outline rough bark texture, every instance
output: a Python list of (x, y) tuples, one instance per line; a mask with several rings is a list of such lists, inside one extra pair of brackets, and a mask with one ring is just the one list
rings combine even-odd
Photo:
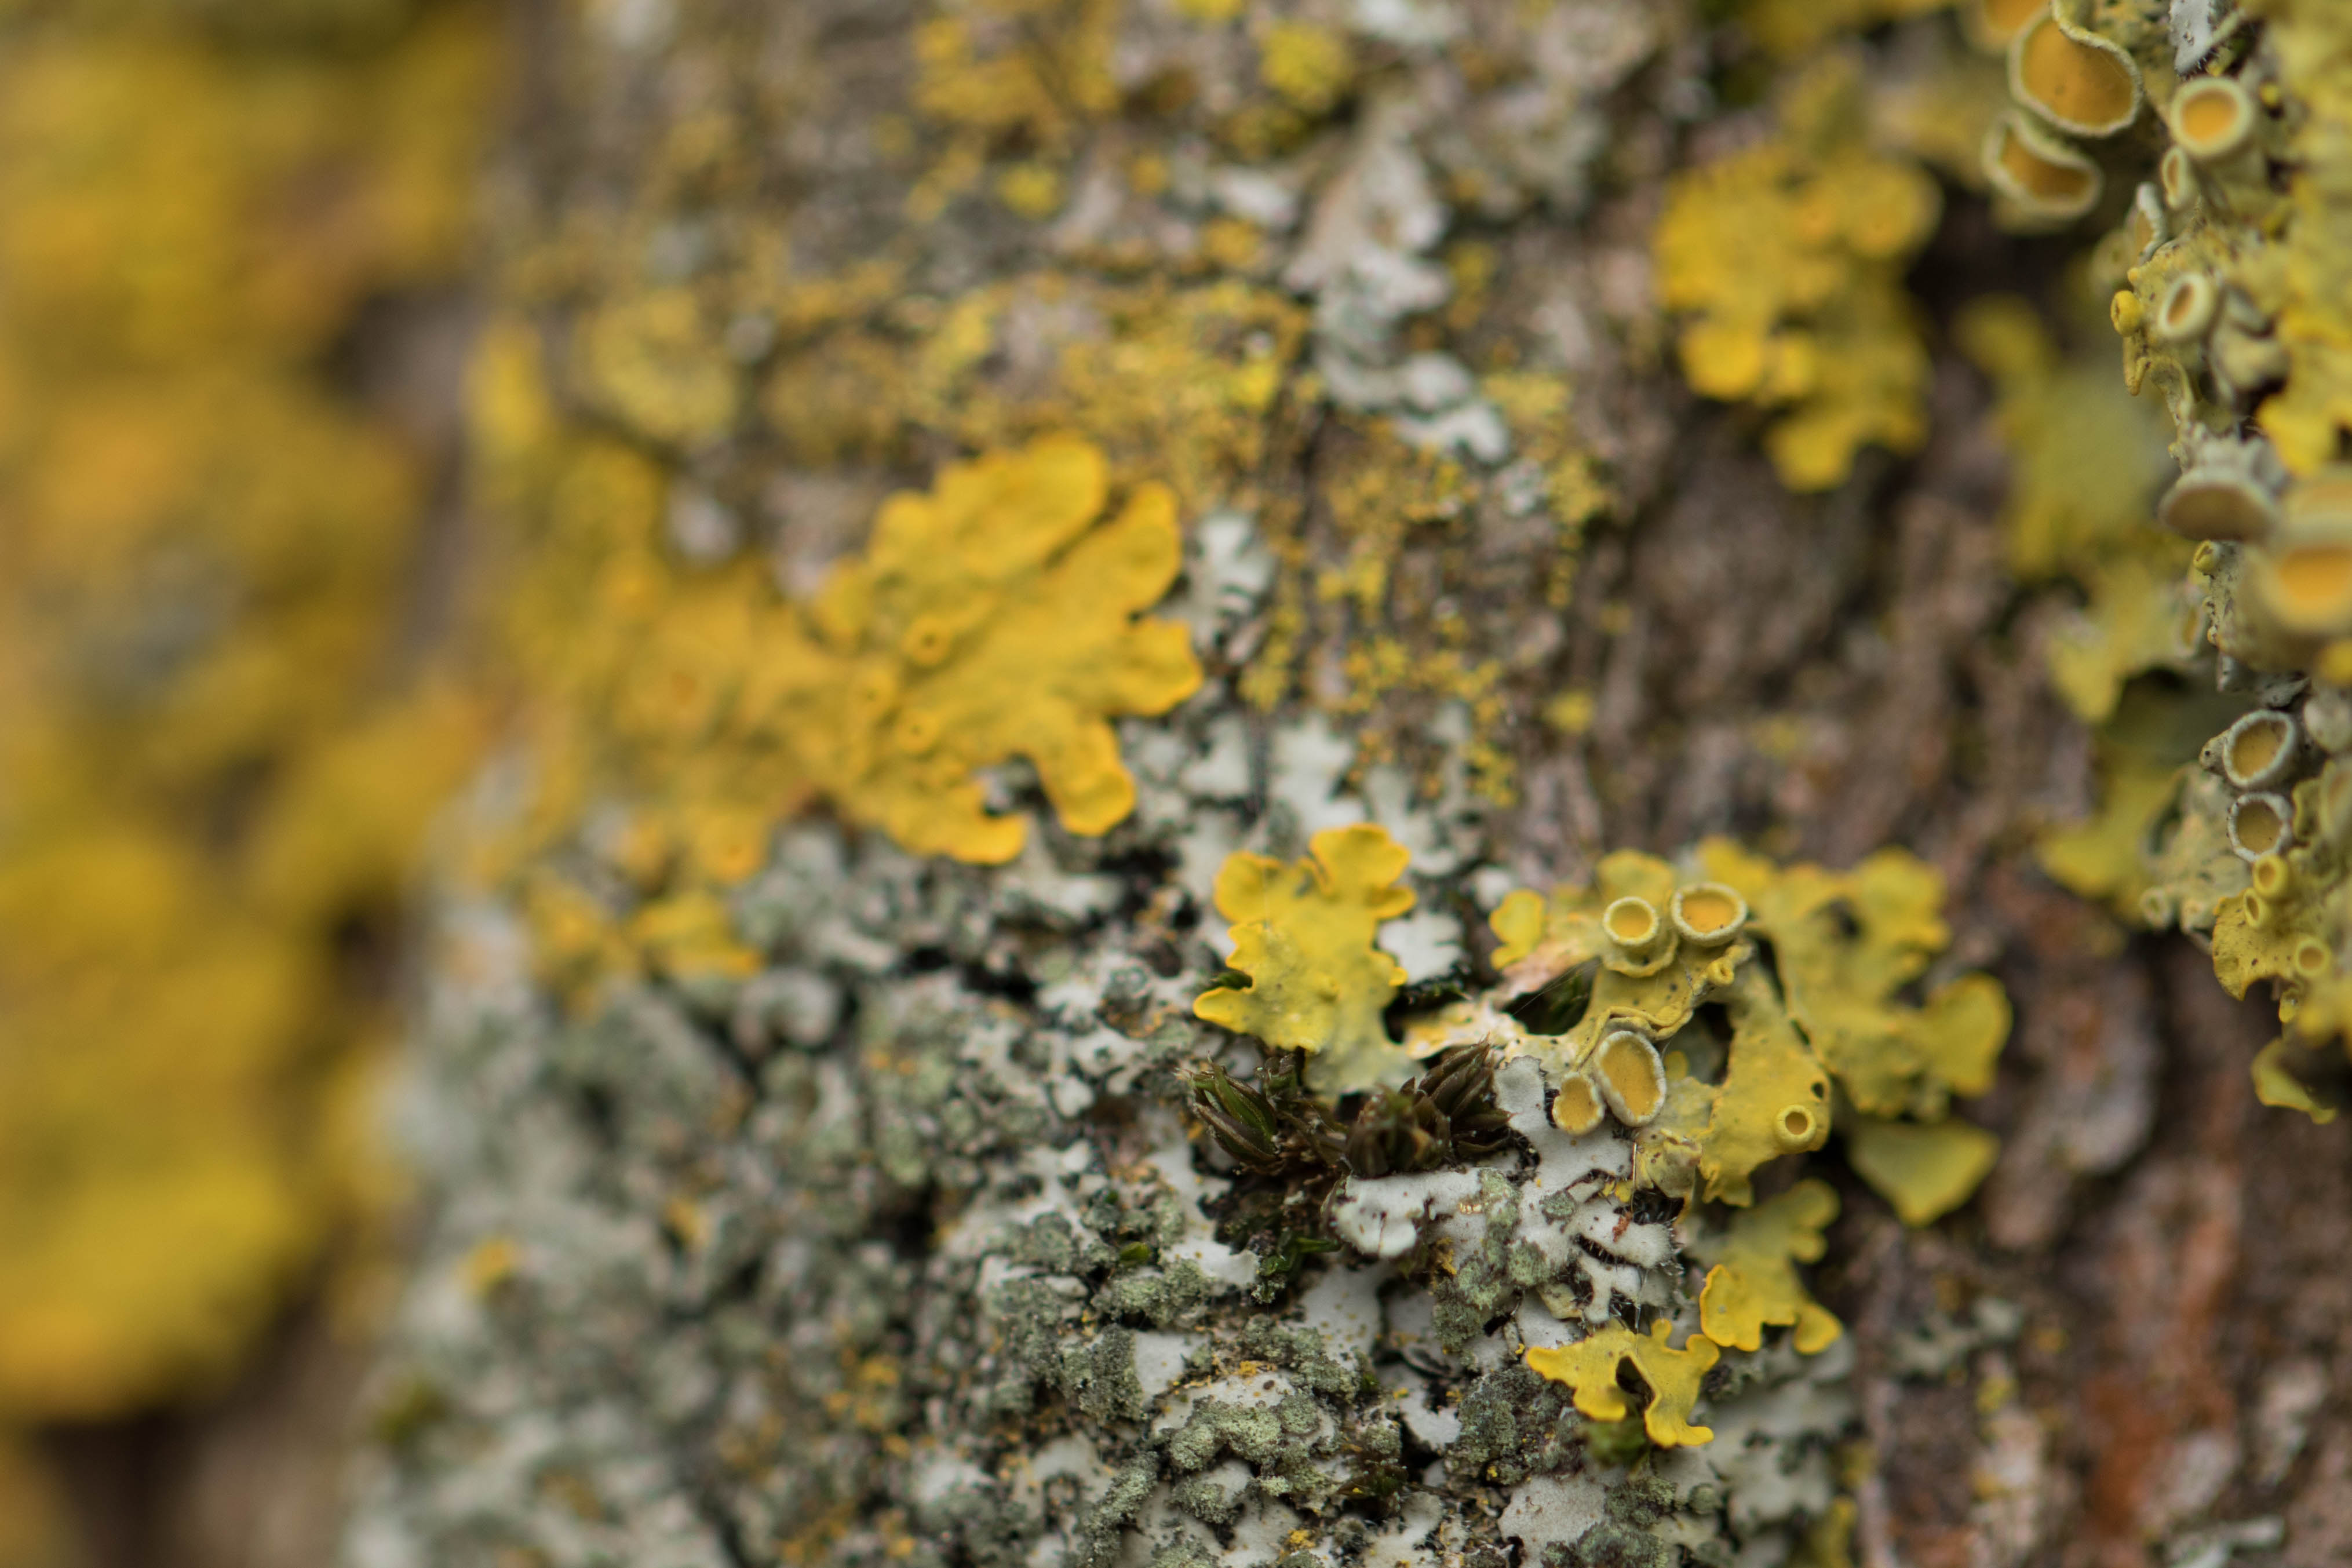
[[(624, 448), (662, 476), (656, 523), (677, 558), (764, 559), (791, 595), (860, 548), (878, 499), (957, 458), (1069, 430), (1107, 452), (1115, 484), (1172, 483), (1186, 536), (1185, 575), (1159, 612), (1190, 626), (1206, 684), (1173, 712), (1119, 723), (1140, 806), (1106, 837), (1066, 833), (1019, 766), (992, 775), (993, 803), (1032, 817), (1028, 852), (1002, 868), (906, 855), (845, 799), (798, 821), (725, 900), (748, 971), (647, 959), (560, 996), (506, 889), (448, 898), (412, 1118), (435, 1215), (376, 1386), (343, 1560), (393, 1564), (1109, 1563), (1577, 1563), (2323, 1564), (2352, 1561), (2351, 1140), (2253, 1103), (2245, 1066), (2267, 1034), (2185, 939), (2134, 938), (2033, 868), (2034, 830), (2087, 810), (2089, 742), (2041, 673), (2064, 591), (2018, 588), (1999, 533), (2006, 473), (1983, 380), (1939, 351), (1916, 454), (1864, 453), (1843, 485), (1792, 495), (1756, 445), (1756, 420), (1682, 388), (1652, 289), (1650, 240), (1670, 170), (1767, 136), (1769, 113), (1708, 103), (1757, 58), (1682, 11), (1635, 4), (972, 5), (617, 2), (532, 11), (522, 130), (495, 189), (509, 319), (528, 325), (566, 447), (495, 504), (533, 521), (590, 445)], [(1780, 1354), (1717, 1403), (1775, 1398), (1755, 1441), (1814, 1479), (1771, 1505), (1649, 1453), (1628, 1469), (1518, 1355), (1534, 1308), (1445, 1333), (1449, 1284), (1389, 1276), (1343, 1250), (1270, 1289), (1212, 1227), (1232, 1164), (1185, 1119), (1179, 1068), (1217, 1057), (1245, 1077), (1258, 1051), (1192, 1016), (1225, 949), (1211, 883), (1229, 851), (1297, 857), (1316, 830), (1367, 819), (1411, 847), (1423, 925), (1398, 951), (1423, 1004), (1494, 985), (1484, 916), (1508, 888), (1582, 884), (1610, 849), (1676, 853), (1711, 833), (1834, 868), (1903, 844), (1942, 871), (1953, 938), (1934, 975), (1991, 969), (2018, 1018), (1996, 1087), (1968, 1113), (2003, 1142), (1979, 1197), (1931, 1228), (1907, 1228), (1832, 1153), (1804, 1163), (1843, 1199), (1812, 1290), (1848, 1324), (1851, 1373)], [(1993, 279), (2046, 276), (2060, 252), (2002, 237), (1957, 189), (1914, 279), (1940, 321)], [(626, 917), (674, 891), (611, 869), (591, 818), (540, 855)], [(987, 298), (977, 338), (943, 351), (959, 303)], [(688, 300), (686, 325), (642, 326), (647, 298)], [(1698, 1277), (1654, 1273), (1675, 1317)]]

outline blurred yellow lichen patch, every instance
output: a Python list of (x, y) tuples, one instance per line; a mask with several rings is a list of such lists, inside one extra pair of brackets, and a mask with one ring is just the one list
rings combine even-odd
[(1863, 1117), (1851, 1119), (1842, 1127), (1852, 1165), (1909, 1226), (1926, 1226), (1965, 1203), (1990, 1171), (1998, 1156), (1999, 1142), (1994, 1133), (1958, 1121), (1925, 1124)]
[(1329, 1096), (1370, 1087), (1409, 1060), (1387, 1035), (1381, 1015), (1406, 978), (1402, 965), (1376, 945), (1380, 925), (1410, 910), (1415, 895), (1397, 885), (1410, 855), (1376, 825), (1326, 829), (1311, 838), (1308, 857), (1289, 864), (1247, 852), (1234, 855), (1222, 867), (1214, 887), (1216, 909), (1230, 923), (1235, 948), (1231, 966), (1252, 979), (1248, 988), (1208, 990), (1193, 1005), (1199, 1017), (1255, 1037), (1272, 1048), (1312, 1052), (1307, 1074), (1314, 1088)]
[[(1164, 711), (1193, 692), (1202, 676), (1182, 626), (1140, 616), (1163, 595), (1181, 564), (1174, 497), (1160, 484), (1133, 485), (1114, 509), (1105, 455), (1087, 440), (1060, 435), (946, 468), (931, 491), (898, 493), (883, 504), (866, 553), (838, 564), (812, 600), (797, 604), (748, 563), (697, 571), (661, 548), (660, 472), (618, 447), (551, 437), (528, 334), (493, 338), (477, 380), (487, 441), (521, 432), (488, 483), (528, 491), (530, 470), (541, 473), (528, 577), (513, 596), (510, 641), (535, 707), (541, 792), (526, 840), (566, 832), (599, 789), (635, 798), (633, 826), (614, 846), (616, 869), (648, 894), (682, 874), (686, 884), (730, 885), (759, 868), (772, 827), (819, 795), (848, 819), (881, 827), (911, 852), (998, 864), (1020, 853), (1027, 819), (990, 810), (976, 772), (1019, 756), (1033, 764), (1059, 820), (1070, 831), (1097, 837), (1129, 815), (1135, 796), (1108, 720)], [(665, 950), (661, 963), (724, 973), (742, 966), (707, 918), (678, 925), (697, 903), (622, 929)], [(532, 899), (551, 923), (540, 933), (551, 955), (608, 951), (613, 935), (579, 897)]]
[(1087, 120), (1108, 113), (1118, 101), (1110, 58), (1117, 9), (1111, 0), (967, 0), (917, 29), (915, 46), (919, 74), (913, 101), (926, 119), (1000, 137), (1019, 137), (1057, 151)]
[(2352, 160), (2352, 82), (2346, 62), (2352, 55), (2352, 18), (2341, 7), (2305, 2), (2277, 6), (2273, 34), (2285, 83), (2299, 110), (2286, 159), (2288, 215), (2275, 263), (2264, 269), (2289, 369), (2283, 384), (2261, 403), (2257, 420), (2291, 471), (2305, 476), (2341, 459), (2352, 437), (2352, 246), (2345, 243), (2352, 208), (2345, 176)]
[(2231, 850), (2226, 820), (2231, 796), (2226, 782), (2200, 769), (2193, 761), (2200, 742), (2236, 715), (2244, 705), (2227, 697), (2162, 690), (2153, 682), (2130, 686), (2095, 738), (2098, 805), (2090, 819), (2044, 829), (2037, 845), (2039, 859), (2053, 878), (2078, 895), (2101, 900), (2127, 919), (2200, 932), (2210, 931), (2222, 901), (2247, 886), (2247, 865)]
[(1751, 1210), (1733, 1216), (1722, 1239), (1699, 1252), (1703, 1260), (1712, 1260), (1700, 1298), (1702, 1333), (1720, 1346), (1753, 1352), (1760, 1347), (1766, 1325), (1793, 1326), (1794, 1347), (1808, 1355), (1824, 1350), (1843, 1333), (1843, 1324), (1807, 1294), (1793, 1265), (1819, 1260), (1826, 1247), (1822, 1232), (1839, 1214), (1837, 1194), (1825, 1183), (1811, 1178)]
[(632, 426), (657, 439), (688, 447), (723, 436), (735, 418), (741, 397), (735, 366), (724, 353), (716, 331), (702, 321), (702, 305), (690, 291), (676, 288), (626, 298), (598, 310), (581, 331), (581, 377), (593, 396)]
[(1531, 953), (1546, 938), (1548, 924), (1546, 902), (1541, 894), (1521, 888), (1507, 895), (1489, 917), (1489, 925), (1499, 940), (1490, 960), (1498, 968), (1507, 968)]
[(1306, 116), (1320, 116), (1334, 109), (1352, 84), (1355, 68), (1347, 35), (1307, 21), (1281, 21), (1268, 25), (1258, 40), (1261, 79)]
[(2126, 393), (2106, 354), (2062, 358), (2031, 306), (2012, 296), (1995, 296), (1970, 302), (1955, 325), (1957, 342), (1993, 382), (1997, 396), (1995, 420), (2010, 458), (2010, 490), (2001, 518), (2011, 570), (2027, 585), (2067, 578), (2082, 586), (2086, 605), (2060, 626), (2046, 653), (2053, 686), (2079, 717), (2095, 724), (2113, 715), (2126, 679), (2146, 669), (2185, 666), (2195, 650), (2195, 606), (2185, 587), (2192, 543), (2153, 526), (2155, 499), (2165, 464), (2160, 409)]
[(333, 1246), (350, 1255), (391, 1185), (372, 1143), (373, 1068), (386, 1039), (411, 865), (437, 804), (476, 755), (484, 716), (433, 676), (414, 648), (427, 478), (406, 434), (352, 398), (326, 360), (370, 300), (446, 282), (460, 262), (494, 51), (481, 15), (449, 5), (411, 7), (400, 26), (360, 38), (248, 37), (235, 45), (164, 24), (114, 30), (86, 11), (9, 25), (0, 55), (1, 382), (8, 390), (0, 441), (0, 1423), (108, 1416), (217, 1385)]
[(1809, 68), (1787, 89), (1773, 139), (1675, 176), (1653, 241), (1659, 303), (1683, 320), (1676, 341), (1680, 363), (1693, 388), (1709, 397), (1748, 404), (1771, 414), (1764, 446), (1783, 482), (1795, 490), (1820, 490), (1843, 481), (1864, 444), (1908, 453), (1923, 440), (1929, 361), (1901, 274), (1935, 226), (1940, 203), (1934, 181), (1915, 163), (1872, 150), (1859, 77), (1852, 60), (1832, 56)]
[(2145, 857), (2158, 827), (2171, 811), (2183, 785), (2183, 764), (2168, 759), (2146, 757), (2109, 745), (2103, 735), (2096, 755), (2097, 806), (2091, 817), (2050, 827), (2041, 837), (2037, 847), (2040, 864), (2058, 883), (2080, 896), (2105, 902), (2125, 915), (2136, 915), (2152, 882)]
[(1721, 1356), (1720, 1349), (1709, 1339), (1694, 1333), (1680, 1351), (1668, 1345), (1671, 1325), (1661, 1318), (1646, 1338), (1620, 1324), (1611, 1324), (1568, 1346), (1531, 1348), (1526, 1352), (1526, 1363), (1539, 1375), (1573, 1387), (1577, 1409), (1594, 1421), (1623, 1421), (1632, 1413), (1628, 1398), (1618, 1381), (1622, 1363), (1631, 1362), (1651, 1392), (1643, 1416), (1649, 1439), (1660, 1448), (1711, 1443), (1713, 1429), (1690, 1424), (1706, 1374)]
[(2138, 402), (2122, 388), (2107, 353), (2064, 358), (2032, 305), (2014, 295), (1993, 295), (1972, 300), (1961, 310), (1953, 331), (1957, 344), (1992, 381), (1996, 394), (1995, 420), (2010, 457), (2010, 487), (2000, 522), (2011, 570), (2024, 582), (2036, 583), (2067, 573), (2083, 562), (2148, 536), (2156, 491), (2162, 479), (2164, 441), (2159, 411)]
[[(1118, 9), (1114, 0), (962, 0), (914, 29), (917, 80), (912, 103), (924, 121), (947, 132), (947, 142), (910, 197), (910, 216), (927, 222), (975, 185), (992, 152), (1022, 154), (999, 175), (999, 191), (1017, 213), (1037, 195), (1039, 179), (1061, 180), (1058, 169), (1083, 127), (1116, 109), (1118, 96), (1111, 58)], [(1011, 191), (1003, 186), (1005, 174), (1013, 174)]]
[(204, 350), (281, 365), (303, 359), (348, 325), (353, 302), (373, 291), (448, 274), (472, 212), (471, 163), (481, 142), (491, 58), (479, 16), (459, 6), (428, 8), (390, 46), (337, 58), (338, 51), (216, 47), (161, 29), (106, 29), (85, 22), (11, 37), (0, 113), (0, 198), (13, 216), (0, 235), (17, 353), (34, 353), (44, 368), (181, 362)]

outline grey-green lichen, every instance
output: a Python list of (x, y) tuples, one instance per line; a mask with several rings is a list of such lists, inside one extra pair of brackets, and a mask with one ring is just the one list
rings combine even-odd
[[(661, 742), (651, 766), (567, 773), (593, 747), (526, 749), (475, 804), (524, 870), (448, 894), (409, 1128), (439, 1196), (381, 1378), (382, 1436), (356, 1484), (352, 1568), (824, 1563), (923, 1568), (1320, 1568), (1455, 1562), (1780, 1563), (1841, 1518), (1832, 1448), (1851, 1421), (1839, 1352), (1740, 1355), (1697, 1399), (1721, 1448), (1659, 1448), (1643, 1422), (1594, 1417), (1524, 1357), (1599, 1330), (1667, 1327), (1695, 1360), (1701, 1283), (1622, 1127), (1555, 1125), (1546, 1065), (1524, 1054), (1497, 1078), (1509, 1146), (1335, 1196), (1322, 1249), (1276, 1259), (1227, 1224), (1243, 1176), (1185, 1120), (1186, 1074), (1206, 1059), (1246, 1078), (1259, 1048), (1198, 1018), (1193, 1003), (1232, 947), (1218, 883), (1236, 854), (1296, 865), (1323, 833), (1367, 824), (1406, 852), (1411, 909), (1376, 926), (1402, 995), (1425, 1008), (1486, 987), (1475, 923), (1511, 889), (1488, 813), (1510, 790), (1496, 683), (1534, 648), (1522, 624), (1476, 609), (1481, 581), (1569, 584), (1582, 533), (1663, 438), (1613, 396), (1629, 354), (1596, 314), (1642, 308), (1568, 232), (1617, 159), (1655, 164), (1663, 121), (1612, 98), (1679, 77), (1689, 18), (1646, 4), (1321, 5), (979, 2), (901, 16), (912, 51), (866, 50), (864, 0), (770, 8), (633, 0), (567, 22), (551, 74), (581, 102), (664, 105), (639, 166), (543, 179), (547, 209), (510, 213), (509, 295), (479, 367), (484, 493), (557, 568), (525, 582), (519, 658), (554, 732), (629, 722)], [(835, 781), (765, 769), (806, 735), (767, 736), (745, 691), (777, 670), (801, 617), (894, 680), (931, 656), (916, 634), (884, 647), (844, 580), (881, 594), (869, 519), (936, 507), (1044, 437), (1097, 451), (1116, 489), (1172, 505), (1182, 571), (1150, 616), (1184, 627), (1203, 679), (1189, 699), (1105, 708), (1132, 812), (1051, 810), (1046, 759), (1012, 746), (948, 782), (982, 824), (1029, 824), (961, 859)], [(1513, 258), (1475, 234), (1507, 220), (1564, 246)], [(1444, 541), (1433, 573), (1394, 573), (1408, 529)], [(841, 732), (921, 755), (925, 738), (872, 722)], [(1484, 326), (1490, 295), (1508, 287), (1511, 330)]]
[[(357, 1568), (479, 1563), (890, 1563), (1034, 1565), (1434, 1563), (1510, 1542), (1550, 1564), (1780, 1563), (1840, 1508), (1833, 1447), (1852, 1420), (1844, 1351), (1734, 1356), (1704, 1394), (1712, 1446), (1659, 1450), (1632, 1425), (1592, 1420), (1523, 1356), (1613, 1322), (1698, 1324), (1699, 1276), (1683, 1255), (1678, 1198), (1634, 1184), (1635, 1143), (1614, 1121), (1573, 1136), (1554, 1123), (1547, 1068), (1526, 1053), (1504, 1063), (1494, 1090), (1513, 1133), (1500, 1152), (1423, 1173), (1346, 1182), (1328, 1210), (1334, 1251), (1278, 1276), (1218, 1223), (1242, 1172), (1183, 1119), (1184, 1069), (1205, 1056), (1243, 1072), (1257, 1048), (1194, 1019), (1190, 1004), (1215, 960), (1184, 871), (1210, 841), (1292, 850), (1310, 822), (1369, 815), (1475, 887), (1487, 850), (1475, 814), (1345, 781), (1344, 751), (1220, 758), (1246, 710), (1222, 680), (1135, 742), (1139, 817), (1097, 841), (1047, 828), (1005, 868), (922, 859), (822, 824), (789, 828), (730, 901), (735, 930), (764, 956), (749, 976), (640, 981), (586, 1014), (552, 1007), (530, 977), (526, 929), (493, 901), (452, 903), (412, 1123), (446, 1191), (384, 1374), (385, 1439), (366, 1473), (346, 1559)], [(1202, 543), (1189, 559), (1192, 602), (1236, 592)], [(1457, 946), (1432, 979), (1476, 986)]]

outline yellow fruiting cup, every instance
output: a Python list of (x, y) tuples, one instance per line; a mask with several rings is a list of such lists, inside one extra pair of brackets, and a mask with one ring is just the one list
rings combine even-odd
[(1669, 910), (1674, 929), (1685, 940), (1701, 947), (1720, 946), (1737, 938), (1749, 913), (1742, 897), (1736, 889), (1718, 882), (1694, 883), (1676, 890)]

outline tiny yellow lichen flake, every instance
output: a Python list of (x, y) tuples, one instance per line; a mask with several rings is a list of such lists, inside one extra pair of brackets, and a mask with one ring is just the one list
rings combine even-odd
[(1256, 1037), (1271, 1047), (1313, 1052), (1308, 1079), (1320, 1093), (1339, 1094), (1371, 1086), (1408, 1059), (1387, 1036), (1381, 1015), (1406, 977), (1397, 961), (1375, 946), (1380, 924), (1404, 913), (1415, 901), (1412, 890), (1395, 886), (1410, 856), (1378, 826), (1359, 825), (1315, 834), (1307, 858), (1290, 864), (1246, 852), (1229, 857), (1215, 880), (1215, 907), (1229, 921), (1235, 949), (1231, 966), (1252, 978), (1249, 988), (1210, 990), (1195, 1000), (1197, 1016)]
[(1720, 1346), (1753, 1352), (1760, 1348), (1765, 1325), (1792, 1326), (1794, 1348), (1806, 1354), (1819, 1353), (1843, 1334), (1843, 1324), (1807, 1294), (1793, 1265), (1819, 1260), (1826, 1247), (1822, 1230), (1839, 1214), (1836, 1192), (1822, 1181), (1808, 1179), (1777, 1197), (1731, 1220), (1727, 1233), (1707, 1256), (1713, 1258), (1700, 1298), (1702, 1333)]
[(1720, 1357), (1720, 1349), (1710, 1339), (1694, 1333), (1680, 1351), (1669, 1346), (1670, 1324), (1661, 1319), (1647, 1338), (1613, 1323), (1569, 1346), (1528, 1349), (1526, 1363), (1541, 1376), (1573, 1387), (1577, 1409), (1591, 1419), (1607, 1422), (1624, 1420), (1630, 1413), (1629, 1400), (1618, 1383), (1620, 1364), (1630, 1360), (1650, 1387), (1651, 1396), (1643, 1414), (1644, 1428), (1652, 1442), (1661, 1447), (1704, 1445), (1713, 1440), (1713, 1429), (1690, 1423), (1706, 1375)]
[[(2257, 1100), (2265, 1105), (2301, 1111), (2320, 1126), (2335, 1121), (2340, 1108), (2314, 1094), (2305, 1078), (2317, 1076), (2318, 1054), (2310, 1040), (2284, 1035), (2258, 1053), (2251, 1068)], [(2326, 1032), (2342, 1033), (2342, 1019), (2330, 1017), (2326, 1024)], [(2307, 1008), (2297, 1016), (2299, 1025), (2315, 1022), (2305, 1016), (2318, 1009)], [(2326, 1011), (2334, 1012), (2336, 998), (2328, 997), (2323, 1005)], [(2340, 981), (2334, 989), (2342, 990)]]
[(848, 816), (884, 826), (908, 850), (990, 864), (1013, 859), (1026, 838), (1024, 819), (989, 814), (975, 771), (1017, 755), (1032, 761), (1062, 824), (1074, 833), (1098, 837), (1130, 813), (1136, 795), (1108, 717), (1164, 712), (1197, 689), (1202, 673), (1181, 624), (1135, 618), (1164, 595), (1181, 564), (1173, 495), (1160, 484), (1139, 485), (1112, 521), (1096, 526), (1108, 497), (1108, 473), (1101, 450), (1080, 438), (1044, 437), (1024, 448), (949, 467), (929, 494), (900, 493), (884, 505), (867, 556), (839, 570), (813, 605), (813, 619), (847, 679), (825, 695), (837, 737), (832, 748), (808, 752), (826, 792)]

